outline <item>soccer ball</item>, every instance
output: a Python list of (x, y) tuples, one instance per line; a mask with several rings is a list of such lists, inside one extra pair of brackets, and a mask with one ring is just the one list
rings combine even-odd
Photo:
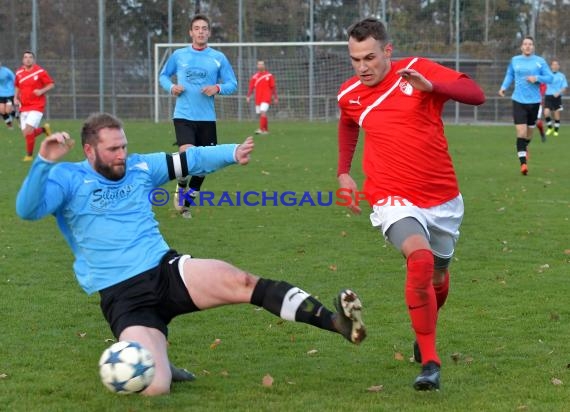
[(99, 361), (99, 370), (101, 379), (104, 385), (111, 391), (120, 394), (127, 394), (140, 392), (147, 388), (151, 383), (155, 373), (155, 365), (153, 357), (149, 351), (136, 342), (130, 341), (118, 341), (104, 351)]

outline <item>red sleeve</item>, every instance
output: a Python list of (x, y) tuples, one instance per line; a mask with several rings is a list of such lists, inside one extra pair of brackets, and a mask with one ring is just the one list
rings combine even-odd
[(359, 128), (358, 124), (341, 114), (341, 115), (338, 125), (338, 157), (337, 176), (350, 172), (351, 164), (358, 141), (359, 133)]
[(270, 87), (273, 95), (276, 99), (278, 98), (277, 93), (276, 87), (275, 84), (275, 79), (273, 75), (271, 76)]
[(443, 95), (451, 99), (461, 103), (473, 105), (480, 105), (484, 103), (486, 99), (483, 91), (475, 81), (468, 77), (465, 76), (450, 82), (436, 82), (432, 81), (433, 88), (433, 92)]
[(247, 97), (250, 97), (252, 93), (254, 88), (255, 82), (254, 78), (253, 77), (250, 79), (249, 86), (247, 94)]

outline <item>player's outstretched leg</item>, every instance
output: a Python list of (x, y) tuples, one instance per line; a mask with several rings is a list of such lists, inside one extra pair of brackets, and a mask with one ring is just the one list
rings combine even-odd
[(174, 382), (193, 381), (197, 378), (194, 374), (183, 368), (179, 368), (170, 363), (170, 368), (172, 375), (172, 381)]
[(366, 329), (362, 317), (362, 304), (356, 293), (348, 289), (340, 291), (334, 302), (335, 307), (337, 311), (337, 316), (334, 317), (334, 322), (337, 328), (344, 337), (353, 343), (358, 344), (366, 338)]
[(310, 294), (284, 281), (275, 281), (261, 278), (257, 283), (252, 294), (251, 303), (261, 307), (286, 320), (305, 323), (343, 335), (346, 339), (355, 344), (359, 344), (366, 336), (366, 330), (362, 318), (362, 304), (356, 293), (347, 289), (340, 292), (337, 298), (337, 313), (332, 312)]

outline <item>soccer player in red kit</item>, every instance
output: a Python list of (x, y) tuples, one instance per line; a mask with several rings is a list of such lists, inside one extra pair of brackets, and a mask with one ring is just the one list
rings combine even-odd
[[(413, 386), (417, 390), (437, 390), (440, 386), (440, 359), (436, 350), (436, 324), (439, 310), (446, 300), (449, 287), (449, 266), (458, 237), (464, 209), (441, 118), (444, 103), (450, 99), (466, 104), (479, 105), (485, 102), (485, 95), (479, 86), (466, 75), (440, 65), (427, 59), (416, 57), (391, 61), (392, 48), (384, 23), (369, 17), (349, 27), (348, 51), (356, 75), (341, 85), (337, 100), (341, 112), (338, 127), (338, 143), (339, 155), (337, 175), (340, 187), (357, 193), (357, 184), (349, 174), (361, 127), (365, 133), (363, 167), (365, 176), (364, 191), (373, 209), (370, 218), (373, 226), (379, 228), (388, 241), (401, 251), (407, 262), (405, 289), (405, 299), (415, 336), (414, 351), (416, 360), (422, 364), (422, 369)], [(354, 203), (348, 207), (355, 213), (360, 213), (361, 209)]]
[(257, 61), (257, 72), (251, 77), (247, 94), (246, 99), (249, 104), (250, 100), (250, 97), (255, 89), (255, 98), (256, 112), (259, 116), (259, 129), (254, 133), (259, 134), (268, 134), (268, 123), (267, 112), (272, 102), (276, 104), (278, 103), (277, 89), (276, 88), (274, 75), (267, 71), (264, 61)]
[(31, 161), (36, 137), (43, 133), (50, 135), (50, 127), (47, 123), (40, 127), (41, 122), (46, 103), (46, 98), (45, 94), (50, 90), (54, 88), (54, 82), (46, 70), (42, 67), (36, 64), (34, 52), (29, 51), (25, 51), (23, 55), (22, 66), (17, 70), (15, 78), (15, 86), (14, 105), (19, 106), (20, 116), (20, 124), (23, 135), (26, 141), (26, 155), (23, 160), (26, 161)]

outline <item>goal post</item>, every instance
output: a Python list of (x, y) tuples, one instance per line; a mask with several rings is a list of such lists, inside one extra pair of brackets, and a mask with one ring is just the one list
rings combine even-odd
[[(279, 98), (279, 103), (270, 108), (271, 115), (274, 119), (311, 121), (318, 120), (332, 120), (337, 118), (336, 96), (341, 83), (354, 73), (347, 53), (347, 42), (251, 42), (249, 43), (211, 43), (209, 46), (223, 52), (230, 61), (238, 81), (238, 90), (232, 95), (217, 96), (215, 100), (217, 118), (221, 120), (250, 120), (255, 118), (254, 102), (246, 103), (246, 97), (250, 77), (255, 73), (257, 60), (264, 60), (268, 71), (274, 74)], [(171, 118), (175, 101), (159, 84), (159, 73), (173, 51), (180, 48), (189, 47), (189, 43), (156, 43), (154, 49), (154, 122), (166, 121)]]

